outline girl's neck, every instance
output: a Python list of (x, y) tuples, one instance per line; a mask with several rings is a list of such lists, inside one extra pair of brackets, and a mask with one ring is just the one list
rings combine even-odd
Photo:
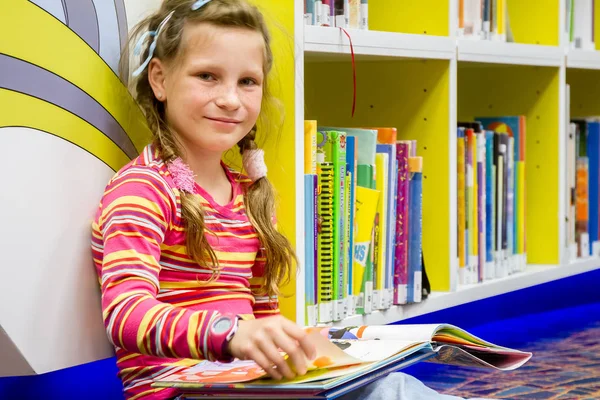
[(187, 164), (194, 174), (196, 183), (212, 196), (215, 201), (222, 205), (226, 204), (231, 200), (232, 188), (226, 173), (221, 163), (222, 154), (216, 152), (208, 151), (201, 149), (195, 148), (185, 150), (182, 155), (183, 161)]

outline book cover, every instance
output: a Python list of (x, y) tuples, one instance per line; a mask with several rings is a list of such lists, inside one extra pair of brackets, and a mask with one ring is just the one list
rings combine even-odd
[[(353, 294), (360, 297), (360, 301), (357, 305), (357, 313), (363, 313), (365, 305), (364, 302), (365, 290), (365, 278), (368, 277), (367, 272), (368, 265), (370, 261), (369, 257), (371, 252), (372, 234), (374, 227), (377, 208), (379, 202), (380, 192), (366, 187), (358, 186), (356, 189), (356, 214), (357, 234), (354, 248), (353, 271)], [(372, 292), (372, 281), (369, 284)]]
[[(373, 218), (373, 228), (366, 234), (370, 235), (370, 241), (371, 243), (368, 249), (365, 270), (363, 277), (362, 287), (359, 301), (361, 301), (360, 305), (357, 305), (357, 313), (370, 314), (373, 308), (374, 272), (374, 267), (375, 261), (374, 257), (375, 251), (375, 216)], [(358, 164), (357, 183), (358, 186), (371, 189), (376, 191), (376, 186), (374, 176), (374, 165), (364, 165)], [(376, 204), (375, 215), (378, 207)], [(379, 203), (379, 196), (377, 200)]]

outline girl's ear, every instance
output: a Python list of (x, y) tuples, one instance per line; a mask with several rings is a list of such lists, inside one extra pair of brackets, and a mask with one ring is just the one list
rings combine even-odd
[(148, 79), (154, 93), (154, 95), (159, 101), (163, 102), (167, 100), (165, 84), (166, 72), (165, 66), (158, 58), (153, 58), (148, 66)]

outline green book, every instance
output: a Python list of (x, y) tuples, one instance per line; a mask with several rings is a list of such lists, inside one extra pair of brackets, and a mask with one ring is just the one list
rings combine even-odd
[(334, 242), (333, 235), (333, 197), (334, 169), (332, 163), (320, 162), (317, 165), (318, 184), (319, 186), (317, 202), (318, 222), (317, 231), (318, 237), (317, 241), (318, 261), (318, 319), (321, 324), (333, 321), (333, 247)]
[(317, 153), (322, 153), (324, 157), (324, 161), (332, 163), (334, 172), (333, 181), (333, 253), (333, 317), (335, 321), (343, 319), (346, 304), (345, 300), (344, 273), (344, 265), (347, 258), (344, 248), (345, 232), (344, 204), (346, 173), (346, 135), (344, 132), (332, 130), (318, 130), (317, 135)]

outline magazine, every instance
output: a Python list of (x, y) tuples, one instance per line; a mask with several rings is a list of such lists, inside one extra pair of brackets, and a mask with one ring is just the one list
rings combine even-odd
[(524, 364), (532, 357), (531, 353), (500, 346), (485, 341), (455, 326), (447, 324), (354, 326), (341, 328), (335, 327), (315, 327), (305, 328), (317, 348), (317, 358), (307, 364), (307, 374), (292, 379), (272, 380), (262, 368), (252, 361), (238, 360), (228, 363), (201, 361), (195, 366), (185, 368), (155, 379), (153, 387), (178, 387), (183, 394), (181, 399), (220, 398), (234, 399), (249, 398), (262, 398), (266, 399), (289, 398), (324, 399), (337, 397), (390, 373), (422, 361), (464, 366), (489, 368), (506, 371), (518, 368)]

